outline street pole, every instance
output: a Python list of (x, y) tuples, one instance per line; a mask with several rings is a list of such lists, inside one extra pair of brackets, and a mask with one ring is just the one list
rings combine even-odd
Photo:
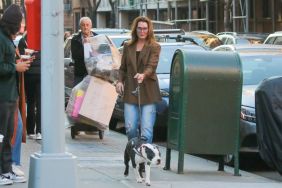
[[(246, 9), (246, 28), (245, 32), (249, 32), (249, 0), (247, 0), (245, 1)], [(273, 18), (272, 20), (274, 20)]]
[(236, 32), (236, 18), (235, 20), (236, 12), (236, 6), (235, 2), (236, 4), (235, 0), (232, 0), (232, 16), (233, 14), (232, 18), (233, 24), (233, 29), (232, 27), (233, 30), (231, 31)]
[(192, 15), (192, 9), (191, 5), (192, 7), (191, 0), (188, 0), (188, 17), (189, 21), (188, 24), (189, 24), (188, 27), (190, 32), (192, 29), (192, 21), (191, 23)]
[(157, 21), (159, 21), (160, 17), (160, 10), (159, 1), (157, 1)]
[(147, 0), (145, 0), (145, 16), (149, 16), (147, 15), (148, 9), (148, 4)]
[(209, 31), (209, 4), (208, 0), (205, 4), (206, 10), (206, 30)]
[(77, 161), (76, 157), (69, 153), (65, 153), (65, 129), (64, 122), (65, 118), (64, 113), (64, 74), (63, 51), (63, 0), (41, 0), (41, 23), (42, 21), (41, 30), (41, 79), (41, 112), (42, 117), (41, 119), (43, 140), (42, 141), (42, 150), (31, 155), (30, 160), (30, 167), (28, 187), (31, 188), (63, 188), (77, 188), (77, 171), (76, 167)]
[(140, 14), (139, 12), (140, 16), (143, 16), (143, 9), (142, 4), (143, 6), (143, 0), (140, 0)]

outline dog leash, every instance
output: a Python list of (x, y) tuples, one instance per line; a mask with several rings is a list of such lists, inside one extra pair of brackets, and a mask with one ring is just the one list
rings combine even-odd
[(141, 114), (142, 116), (141, 111), (141, 102), (140, 89), (141, 85), (140, 87), (140, 83), (137, 82), (137, 84), (138, 84), (136, 88), (132, 93), (132, 94), (136, 96), (137, 94), (138, 100), (138, 107), (139, 121), (138, 125), (139, 125), (138, 127), (140, 131), (138, 135), (138, 138), (141, 139)]
[(139, 122), (140, 134), (140, 138), (141, 136), (141, 104), (139, 103), (141, 103), (140, 88), (140, 84), (139, 82), (137, 87), (138, 89), (137, 88), (138, 96), (138, 102), (139, 116)]
[(134, 146), (133, 150), (136, 154), (137, 155), (145, 160), (148, 165), (152, 164), (151, 163), (151, 161), (147, 159), (143, 156), (141, 152), (139, 152)]
[(145, 159), (145, 157), (141, 154), (143, 153), (139, 152), (134, 146), (133, 150), (137, 155)]

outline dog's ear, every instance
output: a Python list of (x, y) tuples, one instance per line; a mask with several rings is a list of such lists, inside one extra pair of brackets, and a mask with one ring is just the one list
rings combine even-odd
[(159, 153), (160, 158), (161, 157), (161, 153), (158, 146), (156, 144), (155, 146)]
[(141, 147), (143, 149), (147, 148), (146, 147), (146, 145), (142, 144)]

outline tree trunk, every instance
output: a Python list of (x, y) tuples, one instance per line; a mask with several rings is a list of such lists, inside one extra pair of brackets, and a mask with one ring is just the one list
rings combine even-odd
[(89, 0), (87, 1), (88, 5), (88, 8), (90, 16), (89, 17), (91, 18), (93, 27), (96, 28), (97, 26), (97, 10), (101, 2), (101, 0)]
[(111, 28), (115, 28), (115, 20), (116, 22), (115, 13), (116, 13), (115, 10), (115, 1), (111, 0), (109, 0), (109, 3), (111, 7), (110, 18), (110, 23), (109, 27)]
[(232, 22), (231, 21), (230, 13), (232, 12), (231, 10), (231, 6), (232, 0), (224, 0), (224, 31), (232, 31), (231, 26)]

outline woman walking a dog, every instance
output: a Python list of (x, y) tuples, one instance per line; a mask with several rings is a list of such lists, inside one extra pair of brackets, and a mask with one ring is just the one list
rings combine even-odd
[[(123, 54), (119, 71), (119, 80), (116, 85), (116, 91), (121, 95), (123, 95), (125, 123), (126, 132), (129, 140), (140, 135), (144, 139), (149, 143), (152, 143), (153, 135), (153, 128), (156, 117), (156, 103), (161, 100), (160, 91), (156, 71), (158, 64), (161, 47), (155, 40), (152, 23), (150, 19), (143, 16), (138, 16), (133, 23), (131, 33), (132, 37), (130, 41), (124, 44)], [(140, 127), (141, 133), (139, 133), (139, 125)]]

